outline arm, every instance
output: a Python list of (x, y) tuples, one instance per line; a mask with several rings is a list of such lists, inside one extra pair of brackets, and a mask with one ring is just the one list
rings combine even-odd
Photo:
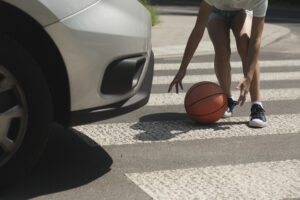
[(180, 68), (186, 70), (188, 65), (198, 46), (203, 36), (206, 26), (211, 10), (211, 6), (204, 1), (203, 1), (200, 8), (195, 26), (188, 40), (187, 45), (185, 49), (184, 55), (182, 61)]
[(259, 68), (258, 61), (260, 49), (263, 30), (264, 26), (264, 22), (265, 18), (263, 17), (253, 17), (251, 34), (249, 44), (248, 51), (246, 69), (246, 73), (243, 75), (245, 76), (239, 83), (237, 87), (237, 88), (241, 90), (240, 96), (238, 102), (241, 106), (243, 105), (246, 100), (246, 96), (250, 89), (251, 83), (255, 72), (257, 68), (258, 66)]
[(181, 89), (183, 89), (182, 84), (182, 80), (186, 74), (186, 70), (203, 36), (205, 29), (211, 10), (212, 7), (204, 1), (203, 1), (200, 8), (195, 26), (189, 37), (185, 50), (181, 64), (181, 65), (174, 79), (171, 83), (168, 92), (172, 91), (171, 90), (174, 85), (176, 86), (176, 93), (178, 93), (178, 84), (180, 85)]

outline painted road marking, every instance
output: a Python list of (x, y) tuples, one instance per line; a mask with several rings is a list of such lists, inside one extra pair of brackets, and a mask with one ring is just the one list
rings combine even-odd
[[(289, 100), (295, 100), (299, 99), (300, 101), (300, 88), (290, 88), (288, 89), (265, 89), (261, 90), (261, 96), (263, 101), (270, 101)], [(172, 93), (163, 93), (159, 94), (151, 94), (150, 99), (147, 105), (148, 106), (154, 106), (173, 105), (183, 105), (186, 93), (178, 93), (180, 94)], [(236, 90), (234, 91), (233, 92), (233, 97), (237, 99), (238, 99), (240, 92), (241, 91)], [(172, 91), (175, 91), (174, 87)]]
[[(260, 66), (261, 68), (274, 67), (279, 67), (285, 69), (283, 68), (292, 67), (300, 67), (300, 60), (275, 60), (273, 61), (269, 60), (267, 61), (260, 61)], [(213, 69), (214, 67), (214, 63), (212, 62), (205, 62), (201, 63), (190, 63), (188, 67), (188, 69)], [(178, 70), (180, 65), (180, 63), (171, 63), (166, 64), (155, 64), (155, 70)], [(242, 63), (239, 61), (232, 61), (231, 63), (231, 67), (234, 68), (242, 68)]]
[(189, 141), (194, 140), (201, 140), (219, 138), (246, 137), (247, 136), (272, 135), (289, 134), (295, 134), (300, 133), (300, 114), (290, 114), (286, 115), (268, 115), (268, 127), (261, 129), (257, 129), (249, 128), (247, 125), (249, 117), (233, 117), (229, 119), (222, 119), (217, 123), (205, 126), (204, 125), (200, 125), (188, 120), (184, 121), (156, 121), (146, 122), (126, 123), (94, 124), (74, 127), (78, 135), (84, 139), (89, 145), (93, 146), (98, 144), (102, 146), (115, 145), (120, 145), (144, 143), (161, 142)]
[(288, 161), (266, 162), (252, 163), (248, 164), (232, 165), (187, 169), (183, 169), (138, 173), (127, 174), (125, 175), (143, 190), (151, 197), (156, 200), (176, 200), (199, 199), (203, 200), (208, 199), (261, 199), (268, 200), (283, 199), (300, 198), (300, 161), (296, 160), (286, 160)]
[[(261, 77), (260, 80), (263, 81), (271, 81), (290, 80), (300, 80), (300, 72), (278, 72), (276, 73), (261, 73)], [(216, 82), (217, 80), (216, 75), (213, 74), (209, 75), (205, 74), (206, 75), (188, 75), (184, 78), (183, 83), (196, 83), (202, 81), (211, 81)], [(171, 82), (174, 78), (174, 76), (155, 76), (153, 79), (153, 84), (170, 84)], [(245, 77), (241, 74), (232, 74), (232, 81), (238, 81), (243, 77)]]

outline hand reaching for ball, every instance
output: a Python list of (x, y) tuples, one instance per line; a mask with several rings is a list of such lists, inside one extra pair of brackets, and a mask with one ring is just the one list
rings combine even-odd
[(170, 85), (168, 91), (169, 92), (171, 91), (174, 85), (175, 85), (176, 91), (177, 94), (179, 91), (179, 87), (178, 89), (179, 85), (182, 91), (183, 89), (182, 81), (186, 74), (186, 70), (182, 69), (180, 69), (177, 73)]
[(247, 95), (250, 89), (251, 83), (251, 79), (249, 78), (242, 78), (239, 82), (237, 88), (238, 89), (240, 89), (240, 96), (238, 100), (238, 104), (241, 106), (243, 106), (246, 100)]

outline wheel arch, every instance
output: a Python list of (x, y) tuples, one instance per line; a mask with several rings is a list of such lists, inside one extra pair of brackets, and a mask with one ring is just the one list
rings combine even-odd
[(40, 66), (48, 84), (52, 96), (54, 119), (57, 122), (67, 127), (70, 123), (70, 87), (66, 67), (63, 59), (58, 49), (53, 41), (41, 25), (28, 15), (19, 9), (0, 0), (0, 32), (7, 35), (18, 42), (33, 56)]

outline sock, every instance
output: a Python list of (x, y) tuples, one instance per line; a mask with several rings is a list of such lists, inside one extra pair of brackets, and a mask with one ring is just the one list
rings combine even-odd
[(263, 108), (262, 102), (256, 101), (251, 103), (253, 104), (251, 105), (257, 104), (261, 106)]

